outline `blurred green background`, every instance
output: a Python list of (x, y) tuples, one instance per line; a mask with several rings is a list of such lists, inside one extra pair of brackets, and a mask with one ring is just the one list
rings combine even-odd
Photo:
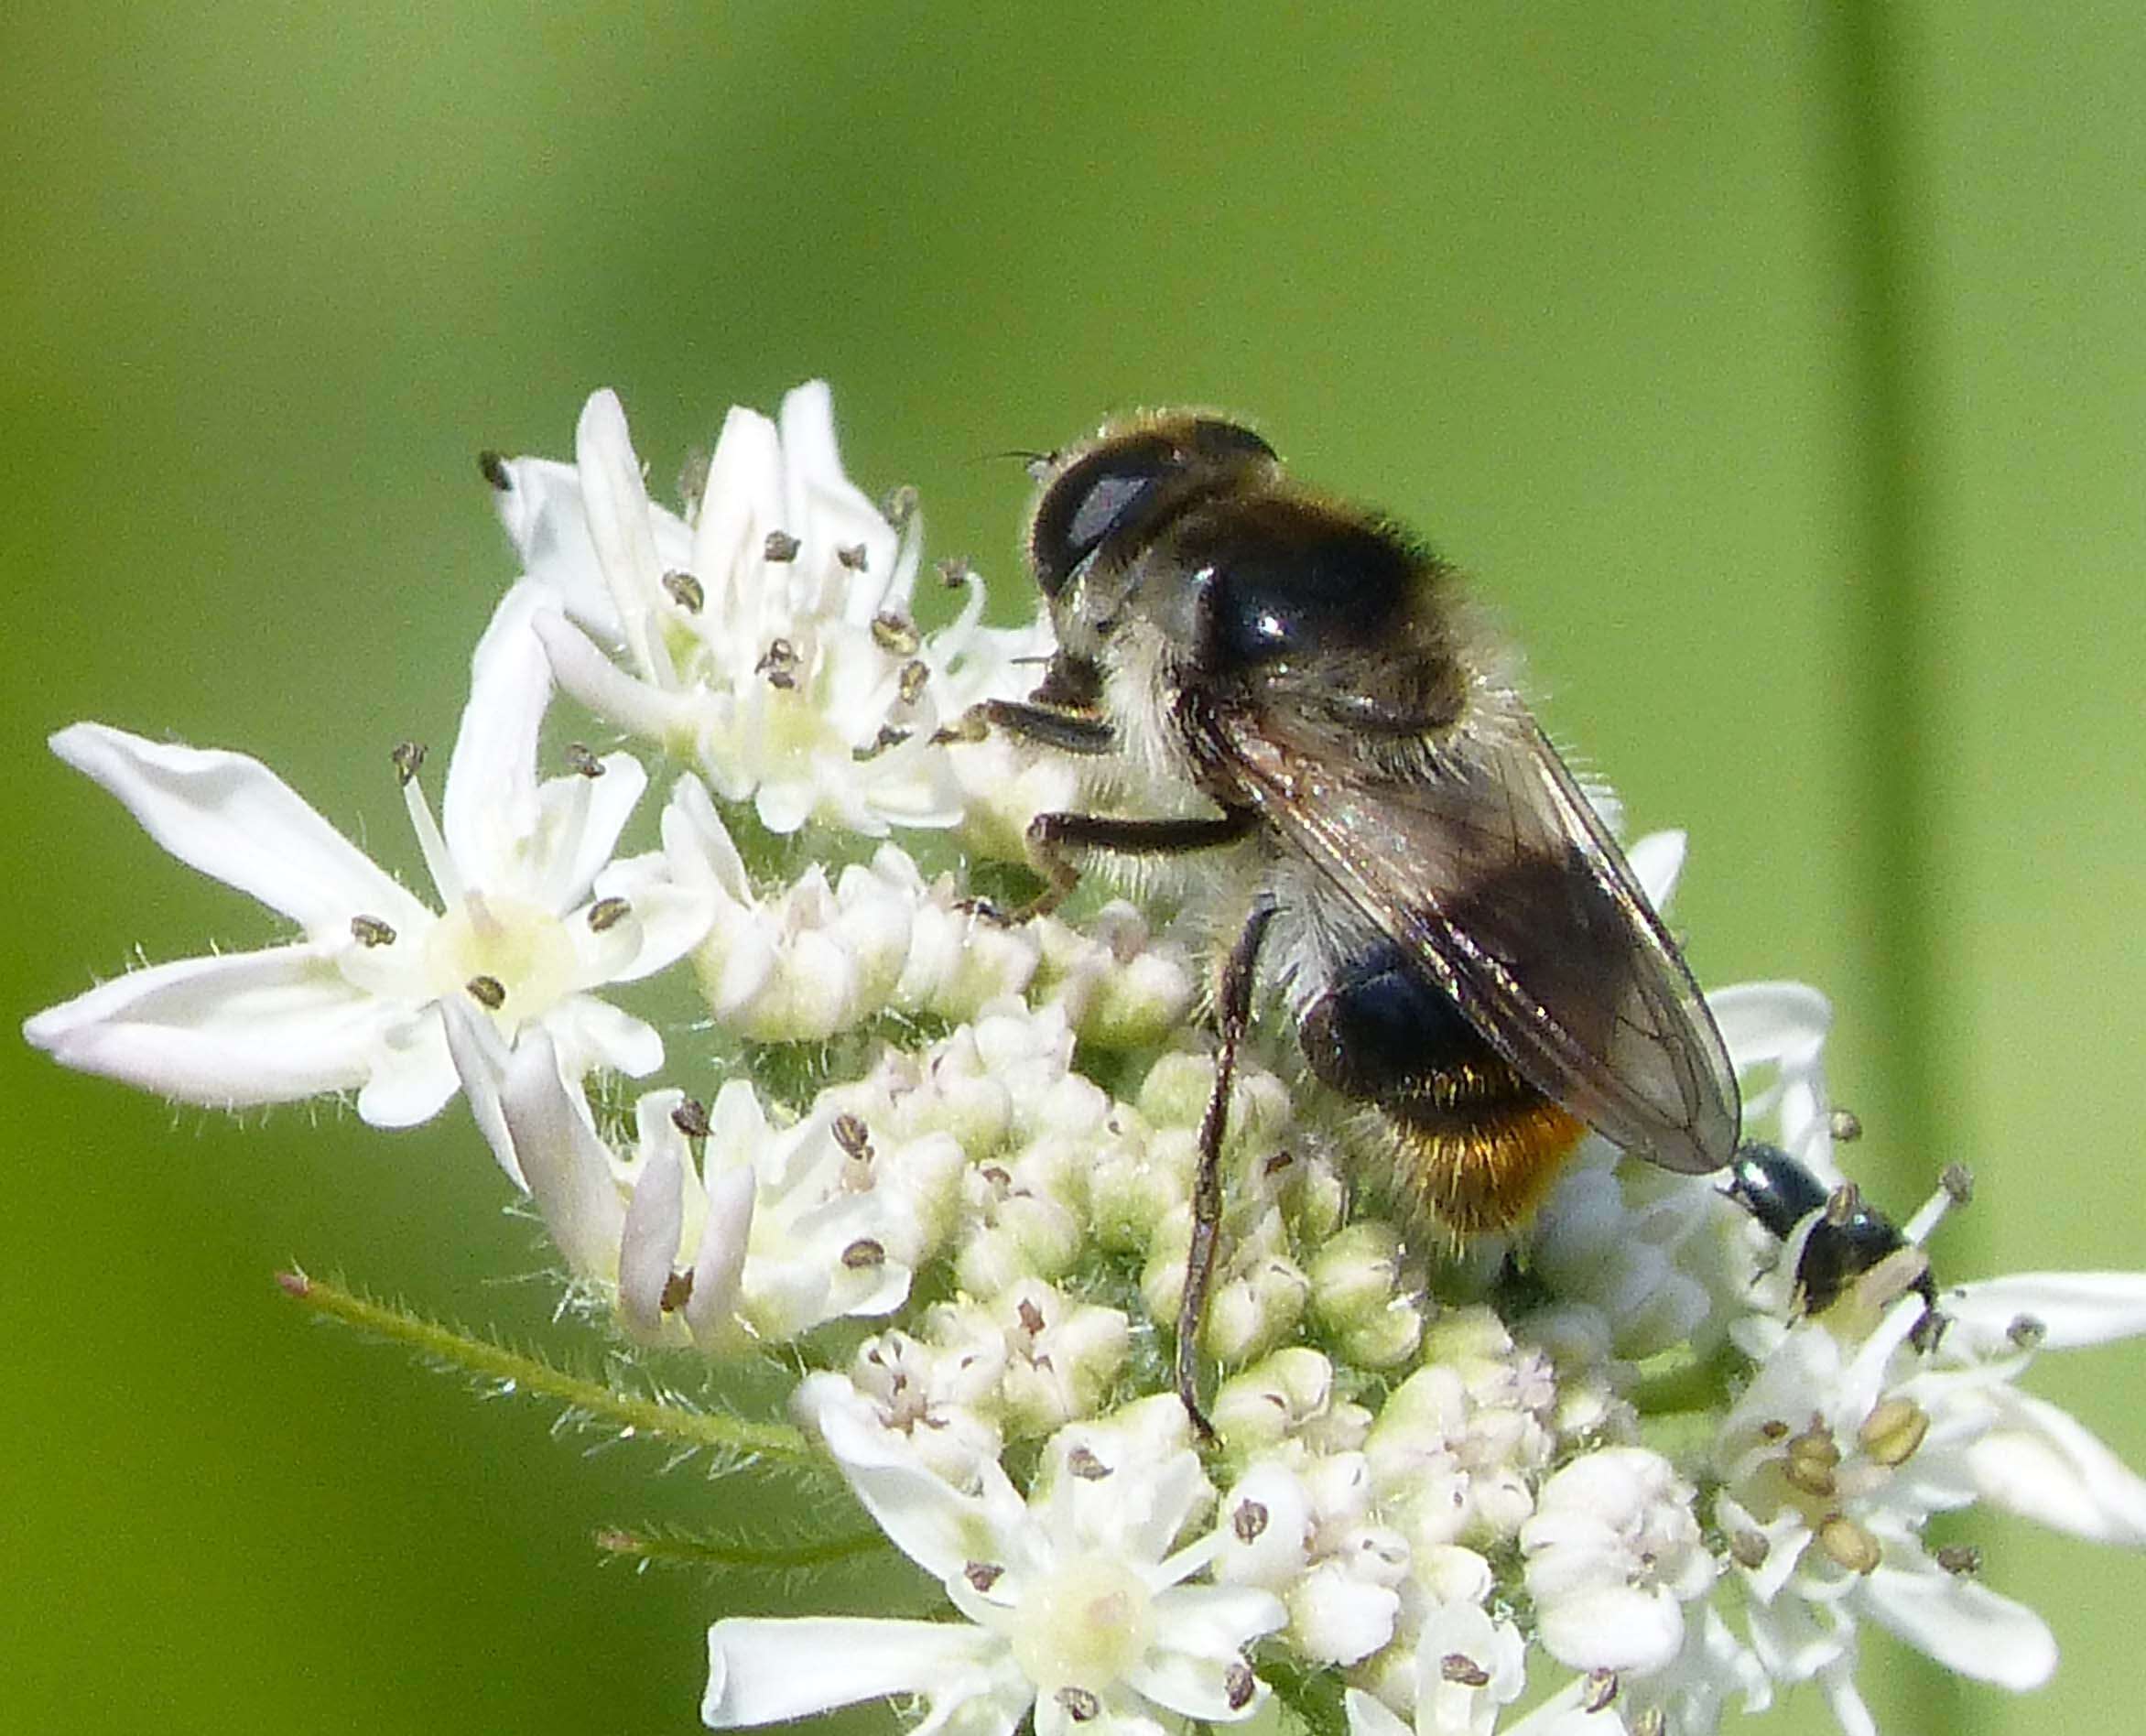
[[(618, 386), (659, 483), (734, 400), (765, 406), (810, 374), (834, 380), (851, 469), (869, 489), (921, 483), (935, 553), (970, 552), (1013, 596), (1020, 471), (989, 454), (1062, 440), (1111, 408), (1190, 399), (1251, 413), (1306, 475), (1393, 507), (1471, 570), (1527, 646), (1550, 724), (1620, 783), (1639, 825), (1687, 824), (1694, 848), (1678, 916), (1707, 980), (1797, 975), (1836, 997), (1838, 1094), (1867, 1118), (1866, 1182), (1904, 1209), (1946, 1159), (1978, 1166), (1982, 1199), (1941, 1244), (1945, 1270), (2145, 1264), (2138, 1125), (2146, 570), (2146, 16), (2135, 4), (1845, 5), (953, 6), (66, 5), (16, 0), (0, 24), (4, 579), (20, 615), (5, 640), (10, 1020), (122, 966), (269, 938), (256, 908), (167, 861), (107, 798), (48, 758), (42, 736), (78, 717), (256, 752), (406, 872), (415, 867), (383, 755), (405, 733), (450, 740), (470, 647), (512, 568), (471, 459), (481, 445), (566, 455), (584, 393)], [(707, 1622), (732, 1599), (777, 1611), (783, 1589), (600, 1568), (590, 1532), (727, 1497), (630, 1448), (591, 1458), (530, 1406), (479, 1403), (393, 1351), (307, 1325), (267, 1282), (289, 1260), (526, 1336), (547, 1318), (532, 1238), (461, 1114), (392, 1137), (327, 1107), (228, 1122), (62, 1073), (15, 1043), (4, 1052), (6, 1398), (0, 1405), (0, 1726), (28, 1731), (691, 1730)], [(2126, 1728), (2146, 1565), (1978, 1521), (1991, 1582), (2044, 1611), (2067, 1651), (2057, 1685), (2030, 1700), (1932, 1686), (1872, 1639), (1889, 1731)], [(2146, 1348), (2045, 1361), (2035, 1383), (2146, 1466)], [(1774, 1729), (1827, 1728), (1809, 1698)]]

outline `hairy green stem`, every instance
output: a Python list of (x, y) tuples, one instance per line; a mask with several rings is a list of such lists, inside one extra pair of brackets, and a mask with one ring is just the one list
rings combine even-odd
[(752, 1421), (623, 1393), (603, 1383), (569, 1373), (541, 1359), (513, 1351), (402, 1308), (374, 1301), (333, 1284), (295, 1271), (276, 1275), (283, 1291), (316, 1313), (403, 1344), (428, 1357), (529, 1396), (554, 1400), (593, 1420), (615, 1426), (621, 1433), (729, 1453), (809, 1463), (818, 1458), (801, 1431), (786, 1424)]
[(594, 1535), (597, 1546), (609, 1555), (639, 1562), (713, 1568), (782, 1571), (827, 1566), (867, 1556), (889, 1552), (886, 1538), (878, 1532), (858, 1533), (797, 1545), (760, 1546), (672, 1532), (647, 1533), (609, 1526)]

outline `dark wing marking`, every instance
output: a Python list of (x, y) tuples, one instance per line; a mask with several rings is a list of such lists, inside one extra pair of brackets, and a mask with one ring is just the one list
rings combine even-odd
[(1399, 756), (1296, 708), (1214, 711), (1199, 722), (1216, 757), (1240, 779), (1248, 800), (1376, 928), (1416, 957), (1487, 1040), (1534, 1086), (1619, 1145), (1673, 1171), (1702, 1174), (1729, 1161), (1738, 1139), (1740, 1101), (1727, 1051), (1697, 987), (1601, 821), (1532, 718), (1515, 700), (1455, 746), (1436, 751), (1418, 740)]

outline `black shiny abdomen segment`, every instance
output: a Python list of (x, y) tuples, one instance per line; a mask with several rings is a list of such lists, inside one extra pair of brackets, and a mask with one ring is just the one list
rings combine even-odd
[(1175, 532), (1173, 556), (1188, 569), (1208, 573), (1201, 614), (1208, 666), (1223, 671), (1270, 664), (1295, 656), (1383, 646), (1413, 623), (1418, 592), (1432, 570), (1427, 557), (1396, 531), (1301, 500), (1277, 495), (1230, 503), (1228, 511), (1195, 515)]
[(1405, 1125), (1431, 1132), (1466, 1132), (1500, 1105), (1533, 1105), (1540, 1099), (1490, 1047), (1447, 994), (1403, 948), (1383, 940), (1339, 967), (1328, 985), (1307, 1010), (1300, 1032), (1301, 1045), (1314, 1076), (1347, 1097), (1378, 1105)]
[(1768, 1232), (1784, 1241), (1803, 1218), (1826, 1203), (1828, 1192), (1809, 1169), (1777, 1146), (1752, 1140), (1740, 1148), (1732, 1163), (1729, 1192)]
[[(1858, 1278), (1908, 1244), (1900, 1229), (1886, 1215), (1859, 1201), (1844, 1218), (1826, 1217), (1815, 1225), (1804, 1245), (1795, 1274), (1805, 1306), (1811, 1313), (1822, 1313)], [(1830, 1192), (1808, 1168), (1778, 1146), (1752, 1140), (1740, 1148), (1731, 1166), (1730, 1194), (1772, 1235), (1784, 1241), (1807, 1214), (1827, 1205)], [(1915, 1286), (1935, 1307), (1935, 1284), (1926, 1271)]]

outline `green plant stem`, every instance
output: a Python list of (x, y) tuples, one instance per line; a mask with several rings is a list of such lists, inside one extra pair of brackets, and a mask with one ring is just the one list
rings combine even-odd
[(859, 1533), (793, 1546), (760, 1546), (666, 1532), (647, 1533), (612, 1527), (596, 1533), (596, 1546), (607, 1554), (638, 1562), (712, 1568), (781, 1571), (821, 1567), (889, 1551), (886, 1539), (880, 1532)]
[(316, 1313), (405, 1345), (431, 1359), (530, 1396), (555, 1400), (596, 1421), (616, 1426), (620, 1433), (735, 1454), (809, 1463), (818, 1458), (800, 1430), (784, 1424), (752, 1421), (623, 1393), (603, 1383), (569, 1373), (538, 1358), (517, 1352), (400, 1307), (376, 1302), (335, 1285), (295, 1271), (277, 1275), (277, 1282), (286, 1293)]

